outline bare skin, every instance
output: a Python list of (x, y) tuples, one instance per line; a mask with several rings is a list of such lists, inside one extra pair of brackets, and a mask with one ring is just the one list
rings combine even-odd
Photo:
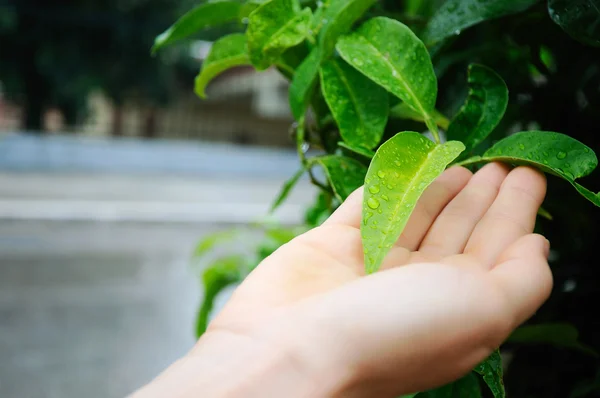
[(136, 393), (134, 397), (394, 397), (439, 386), (464, 375), (500, 345), (513, 329), (531, 316), (550, 294), (553, 280), (547, 262), (549, 246), (547, 239), (532, 233), (537, 211), (545, 196), (546, 184), (544, 176), (533, 169), (522, 167), (511, 170), (499, 164), (490, 164), (474, 175), (464, 168), (450, 168), (426, 190), (396, 246), (388, 255), (380, 272), (365, 277), (359, 227), (362, 204), (362, 190), (356, 191), (324, 225), (298, 237), (265, 260), (242, 284), (193, 350), (150, 384)]

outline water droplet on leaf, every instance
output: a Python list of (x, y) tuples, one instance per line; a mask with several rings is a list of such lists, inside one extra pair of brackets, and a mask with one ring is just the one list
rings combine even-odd
[(369, 208), (373, 209), (377, 209), (380, 205), (379, 201), (377, 199), (373, 198), (369, 198), (367, 201), (367, 204)]
[(379, 170), (377, 173), (378, 177), (380, 178), (384, 178), (385, 176), (385, 172), (383, 170)]
[(380, 190), (379, 186), (377, 186), (373, 185), (375, 186), (370, 186), (369, 189), (368, 189), (371, 194), (377, 194)]
[(561, 151), (557, 153), (556, 157), (561, 160), (566, 158), (567, 156), (567, 154), (565, 152)]

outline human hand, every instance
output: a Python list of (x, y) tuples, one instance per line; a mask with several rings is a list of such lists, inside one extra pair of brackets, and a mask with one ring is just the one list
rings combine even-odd
[[(469, 371), (500, 345), (513, 329), (533, 314), (549, 295), (553, 280), (547, 262), (549, 245), (544, 237), (532, 234), (537, 211), (544, 198), (546, 186), (544, 176), (533, 169), (520, 167), (511, 171), (501, 164), (490, 164), (474, 175), (464, 168), (450, 168), (426, 190), (397, 244), (389, 253), (380, 272), (365, 277), (360, 233), (362, 190), (357, 191), (321, 226), (298, 237), (268, 258), (244, 281), (188, 357), (188, 362), (210, 357), (242, 355), (249, 364), (235, 369), (249, 368), (261, 352), (269, 352), (271, 357), (285, 356), (277, 365), (263, 365), (262, 369), (273, 377), (257, 375), (263, 371), (245, 372), (228, 396), (236, 396), (235, 391), (244, 396), (296, 396), (393, 397), (438, 386), (460, 377)], [(294, 370), (278, 381), (277, 368), (285, 362)], [(224, 364), (223, 370), (234, 381), (236, 377)]]

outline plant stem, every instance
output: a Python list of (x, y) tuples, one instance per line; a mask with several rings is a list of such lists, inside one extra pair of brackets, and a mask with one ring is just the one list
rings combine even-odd
[(303, 147), (305, 140), (305, 116), (299, 119), (296, 129), (296, 143), (297, 151), (299, 158), (304, 166), (308, 166), (306, 157), (304, 152)]
[(453, 166), (465, 166), (480, 163), (488, 161), (480, 156), (476, 156), (464, 160), (460, 162), (454, 163)]
[(428, 128), (434, 137), (435, 141), (437, 144), (441, 144), (441, 140), (440, 138), (438, 129), (436, 123), (430, 118), (425, 119), (425, 121)]

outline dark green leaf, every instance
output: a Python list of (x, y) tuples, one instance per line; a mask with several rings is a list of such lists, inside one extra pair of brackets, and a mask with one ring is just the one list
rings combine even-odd
[(271, 207), (270, 212), (274, 212), (287, 198), (294, 187), (302, 176), (306, 171), (304, 167), (299, 170), (288, 180), (284, 184), (281, 190), (274, 201)]
[(600, 46), (600, 0), (548, 0), (548, 8), (551, 18), (565, 31), (574, 38), (586, 44)]
[[(412, 120), (420, 122), (425, 122), (425, 117), (411, 108), (404, 102), (400, 102), (400, 103), (390, 109), (389, 116), (390, 118), (394, 118)], [(436, 110), (432, 111), (432, 116), (436, 124), (443, 129), (447, 130), (449, 126), (449, 120), (442, 114)]]
[(468, 375), (450, 384), (430, 391), (420, 393), (415, 397), (420, 398), (481, 398), (481, 392), (477, 376), (470, 372)]
[(207, 268), (203, 275), (204, 294), (204, 298), (197, 317), (196, 334), (199, 337), (206, 331), (211, 313), (213, 308), (215, 299), (220, 292), (227, 287), (233, 284), (241, 282), (245, 275), (245, 259), (240, 256), (229, 256), (217, 260), (211, 267)]
[(250, 14), (248, 28), (246, 33), (248, 40), (248, 49), (251, 62), (257, 69), (262, 70), (272, 65), (282, 54), (286, 50), (302, 42), (308, 35), (312, 14), (308, 7), (301, 11), (297, 0), (271, 0), (261, 5)]
[(315, 159), (324, 169), (329, 181), (333, 188), (336, 195), (340, 201), (344, 201), (353, 191), (363, 185), (365, 176), (367, 172), (367, 168), (356, 160), (346, 157), (334, 155), (320, 157)]
[(424, 191), (465, 148), (461, 142), (451, 141), (439, 146), (416, 132), (404, 132), (398, 134), (383, 144), (376, 153), (372, 161), (365, 179), (365, 188), (363, 208), (363, 220), (361, 229), (365, 258), (366, 273), (371, 273), (377, 271), (387, 253), (401, 234), (418, 200)]
[(338, 146), (356, 154), (357, 154), (369, 159), (372, 159), (375, 154), (375, 152), (359, 147), (353, 147), (343, 142), (338, 142)]
[(235, 66), (246, 65), (250, 64), (247, 52), (246, 41), (246, 36), (243, 34), (231, 34), (220, 39), (214, 43), (209, 54), (202, 64), (202, 68), (200, 74), (196, 77), (195, 84), (195, 91), (198, 96), (202, 98), (206, 98), (205, 89), (208, 83), (215, 77), (226, 70)]
[(351, 146), (370, 149), (376, 146), (381, 140), (387, 121), (389, 102), (388, 92), (357, 71), (342, 60), (334, 59), (326, 62), (322, 65), (320, 73), (321, 79), (321, 88), (326, 101), (339, 128), (342, 138)]
[(156, 37), (152, 50), (153, 53), (166, 46), (180, 40), (188, 37), (204, 29), (230, 22), (240, 20), (241, 3), (234, 1), (219, 1), (217, 2), (211, 2), (203, 4), (193, 9), (184, 15), (163, 33)]
[(499, 350), (496, 350), (485, 360), (473, 370), (482, 376), (495, 398), (504, 398), (506, 395), (503, 380), (503, 374), (502, 359)]
[(447, 0), (432, 17), (422, 35), (423, 40), (429, 47), (453, 35), (457, 35), (464, 29), (486, 20), (500, 17), (520, 12), (526, 10), (540, 0)]
[(408, 27), (397, 21), (383, 17), (377, 17), (366, 22), (355, 32), (347, 36), (340, 38), (336, 47), (341, 56), (350, 64), (372, 80), (402, 100), (410, 107), (423, 116), (429, 127), (435, 129), (433, 114), (437, 95), (437, 81), (427, 49)]
[(292, 112), (296, 120), (300, 120), (304, 115), (313, 93), (319, 72), (322, 58), (322, 53), (319, 47), (315, 47), (304, 61), (298, 68), (295, 73), (289, 91), (289, 101)]
[(324, 53), (329, 55), (333, 50), (339, 37), (343, 34), (347, 33), (355, 22), (377, 1), (375, 0), (330, 0), (322, 4), (323, 10), (320, 14), (320, 18), (318, 24), (321, 25), (318, 38), (319, 45)]
[(579, 350), (592, 355), (597, 356), (594, 350), (580, 343), (578, 339), (579, 335), (577, 330), (572, 324), (559, 323), (554, 324), (544, 324), (523, 326), (515, 330), (508, 339), (508, 342), (517, 343), (549, 344), (551, 345)]
[(448, 139), (462, 141), (465, 145), (468, 152), (481, 143), (494, 129), (500, 122), (505, 112), (508, 102), (508, 90), (502, 78), (492, 70), (482, 65), (472, 64), (469, 68), (468, 80), (469, 86), (469, 94), (466, 102), (452, 121), (447, 132)]

